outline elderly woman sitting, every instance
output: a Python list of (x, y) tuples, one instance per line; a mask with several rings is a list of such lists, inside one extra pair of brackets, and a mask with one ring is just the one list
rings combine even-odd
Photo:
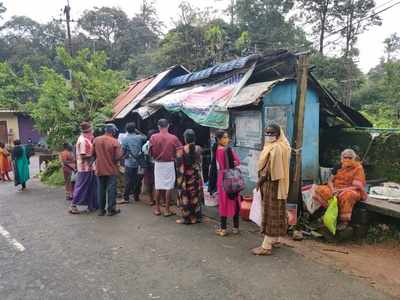
[(330, 177), (327, 185), (322, 185), (316, 186), (313, 195), (313, 199), (321, 204), (325, 209), (328, 205), (328, 200), (335, 196), (337, 197), (339, 208), (339, 219), (342, 226), (340, 227), (345, 227), (350, 222), (354, 205), (359, 201), (365, 200), (367, 196), (366, 192), (364, 190), (366, 181), (365, 180), (365, 173), (362, 164), (357, 159), (356, 153), (351, 149), (345, 149), (341, 155), (341, 165), (334, 175)]

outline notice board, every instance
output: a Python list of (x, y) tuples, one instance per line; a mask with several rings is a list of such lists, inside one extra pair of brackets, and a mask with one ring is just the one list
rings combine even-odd
[(291, 106), (287, 105), (282, 105), (284, 106), (271, 106), (265, 107), (265, 123), (267, 127), (270, 123), (274, 123), (280, 126), (284, 132), (287, 138), (288, 136), (288, 120), (290, 112)]
[(235, 147), (242, 147), (254, 149), (261, 149), (263, 129), (262, 126), (262, 117), (260, 111), (246, 111), (235, 114), (234, 122), (235, 124)]

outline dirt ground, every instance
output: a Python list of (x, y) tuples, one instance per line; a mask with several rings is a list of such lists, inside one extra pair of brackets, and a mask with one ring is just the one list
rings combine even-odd
[(373, 245), (365, 244), (347, 244), (339, 245), (322, 243), (317, 241), (307, 240), (296, 242), (290, 239), (286, 240), (287, 245), (295, 250), (299, 254), (310, 260), (333, 266), (344, 272), (367, 280), (371, 285), (378, 289), (386, 292), (400, 299), (400, 242), (387, 242)]

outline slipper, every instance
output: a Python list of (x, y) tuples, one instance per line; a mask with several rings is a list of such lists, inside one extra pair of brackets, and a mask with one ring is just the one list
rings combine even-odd
[(117, 201), (117, 204), (127, 204), (130, 202), (127, 200), (121, 200)]
[(70, 208), (69, 211), (70, 214), (80, 214), (80, 211), (76, 208)]
[(169, 217), (175, 215), (175, 213), (171, 212), (166, 212), (162, 215), (165, 217)]
[(272, 255), (272, 249), (266, 249), (262, 247), (258, 247), (251, 250), (251, 251), (253, 255), (260, 256), (267, 256)]
[(178, 224), (182, 224), (186, 225), (191, 224), (189, 222), (184, 219), (177, 219), (176, 222)]
[(155, 216), (160, 216), (161, 214), (161, 212), (156, 210), (154, 210), (153, 213)]

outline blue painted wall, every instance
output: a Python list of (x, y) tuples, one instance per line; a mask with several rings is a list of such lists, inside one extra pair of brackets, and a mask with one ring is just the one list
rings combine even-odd
[[(319, 102), (317, 93), (312, 89), (308, 89), (306, 97), (304, 127), (304, 131), (302, 155), (302, 179), (308, 181), (314, 181), (318, 180), (319, 168)], [(295, 81), (286, 81), (275, 86), (263, 99), (261, 115), (264, 129), (268, 122), (277, 120), (272, 120), (267, 116), (278, 116), (278, 124), (286, 125), (286, 131), (289, 142), (292, 143), (293, 132), (294, 128), (294, 115), (296, 95), (297, 86)], [(244, 164), (245, 174), (253, 173), (253, 178), (247, 178), (249, 187), (244, 193), (249, 193), (254, 185), (254, 173), (256, 170), (248, 170), (254, 166), (254, 164), (248, 164), (249, 156), (254, 159), (254, 151), (259, 149), (254, 149), (243, 147), (234, 147)]]

